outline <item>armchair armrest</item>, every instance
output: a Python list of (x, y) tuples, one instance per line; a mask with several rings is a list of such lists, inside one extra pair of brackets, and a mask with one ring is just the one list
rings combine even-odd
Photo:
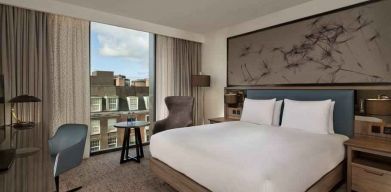
[(166, 118), (155, 122), (155, 124), (153, 130), (153, 134), (156, 134), (157, 133), (165, 130), (167, 120), (169, 119)]

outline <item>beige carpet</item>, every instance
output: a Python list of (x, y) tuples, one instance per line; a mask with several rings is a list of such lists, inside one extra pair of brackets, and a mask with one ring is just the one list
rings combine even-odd
[(60, 176), (60, 191), (62, 192), (80, 186), (84, 187), (79, 191), (98, 192), (165, 192), (174, 192), (175, 190), (158, 178), (153, 175), (149, 168), (149, 159), (150, 157), (148, 147), (144, 147), (145, 156), (140, 163), (133, 162), (129, 162), (122, 164), (119, 163), (120, 157), (120, 151), (109, 153), (93, 156), (86, 160), (84, 160), (80, 166), (67, 172)]
[[(120, 151), (93, 156), (86, 160), (84, 160), (80, 166), (60, 176), (60, 191), (62, 192), (80, 186), (84, 187), (79, 191), (98, 192), (166, 192), (175, 192), (175, 190), (154, 175), (149, 168), (149, 159), (150, 157), (148, 147), (144, 147), (145, 156), (142, 160), (140, 164), (135, 162), (128, 162), (123, 164), (119, 164), (120, 155)], [(344, 185), (336, 192), (344, 192), (345, 190)]]

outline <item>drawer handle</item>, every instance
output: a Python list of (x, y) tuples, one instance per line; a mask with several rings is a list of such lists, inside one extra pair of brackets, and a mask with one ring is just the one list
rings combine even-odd
[(364, 170), (365, 172), (376, 175), (381, 176), (385, 175), (383, 174), (385, 173), (381, 173), (369, 170), (365, 169)]

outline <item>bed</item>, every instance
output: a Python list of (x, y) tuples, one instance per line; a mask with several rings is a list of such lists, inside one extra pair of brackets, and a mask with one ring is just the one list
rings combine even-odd
[(231, 122), (182, 128), (166, 131), (152, 136), (150, 145), (151, 155), (151, 168), (153, 172), (179, 191), (260, 191), (264, 192), (279, 191), (329, 191), (343, 179), (343, 164), (345, 156), (345, 149), (343, 144), (353, 133), (353, 91), (349, 90), (247, 90), (247, 97), (255, 99), (262, 99), (275, 98), (279, 99), (288, 98), (298, 100), (314, 100), (333, 99), (336, 103), (334, 115), (334, 128), (336, 135), (323, 135), (305, 132), (301, 130), (290, 129), (242, 122)]

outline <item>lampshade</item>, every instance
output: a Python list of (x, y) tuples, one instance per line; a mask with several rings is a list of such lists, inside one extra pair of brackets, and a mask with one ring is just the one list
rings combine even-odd
[(236, 104), (238, 103), (238, 99), (237, 94), (233, 93), (227, 93), (229, 94), (225, 94), (224, 97), (224, 103), (227, 104)]
[(365, 102), (366, 113), (369, 115), (374, 115), (387, 116), (391, 116), (391, 99), (366, 99)]
[(210, 76), (208, 75), (192, 75), (192, 77), (191, 82), (192, 86), (197, 87), (209, 87), (210, 85)]
[(33, 102), (38, 102), (42, 101), (38, 98), (33, 96), (25, 95), (21, 95), (17, 96), (13, 98), (8, 102), (13, 103), (18, 103)]

